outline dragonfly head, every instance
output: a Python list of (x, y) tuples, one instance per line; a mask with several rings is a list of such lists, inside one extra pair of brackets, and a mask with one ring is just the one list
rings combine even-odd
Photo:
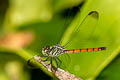
[(50, 46), (46, 46), (42, 48), (42, 51), (43, 55), (48, 56), (49, 53), (48, 53), (50, 49)]

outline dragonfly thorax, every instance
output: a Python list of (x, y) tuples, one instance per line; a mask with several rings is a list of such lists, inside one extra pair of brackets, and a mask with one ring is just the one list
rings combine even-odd
[(42, 52), (44, 56), (47, 56), (56, 57), (63, 53), (65, 49), (63, 48), (65, 47), (58, 45), (60, 44), (57, 44), (53, 46), (47, 46), (42, 49)]

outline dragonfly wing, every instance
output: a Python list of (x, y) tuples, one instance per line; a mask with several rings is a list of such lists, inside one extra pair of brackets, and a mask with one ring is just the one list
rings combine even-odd
[(57, 56), (58, 63), (60, 68), (64, 69), (68, 67), (71, 61), (71, 60), (70, 56), (66, 53), (63, 54), (58, 57)]
[[(94, 12), (90, 12), (83, 20), (79, 20), (79, 18), (78, 16), (75, 17), (78, 18), (78, 19), (73, 20), (73, 23), (75, 24), (71, 24), (67, 31), (66, 32), (66, 33), (62, 39), (60, 43), (60, 44), (66, 46), (64, 47), (68, 47), (71, 43), (73, 41), (77, 39), (78, 38), (82, 38), (80, 39), (84, 41), (85, 40), (90, 41), (86, 39), (91, 39), (94, 34), (94, 33), (96, 29), (96, 27), (98, 23), (99, 16), (97, 12), (93, 11)], [(85, 24), (88, 23), (89, 22), (89, 24)], [(76, 27), (71, 27), (74, 26)]]

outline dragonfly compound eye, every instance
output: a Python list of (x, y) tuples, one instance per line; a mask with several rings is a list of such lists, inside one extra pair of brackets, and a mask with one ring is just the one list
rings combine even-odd
[(51, 47), (47, 46), (43, 48), (42, 49), (42, 53), (45, 55), (47, 55), (47, 51), (48, 52), (50, 48)]

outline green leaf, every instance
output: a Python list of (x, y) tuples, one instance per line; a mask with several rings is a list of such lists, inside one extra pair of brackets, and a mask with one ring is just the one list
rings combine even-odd
[[(64, 23), (63, 19), (59, 19), (59, 17), (51, 19), (52, 18), (51, 3), (52, 2), (41, 0), (32, 1), (34, 0), (27, 1), (24, 2), (23, 0), (21, 1), (10, 1), (10, 7), (5, 19), (4, 26), (5, 28), (14, 29), (10, 27), (16, 26), (16, 27), (20, 26), (21, 30), (30, 30), (34, 32), (35, 34), (35, 39), (32, 44), (28, 47), (27, 46), (27, 50), (23, 49), (14, 50), (8, 49), (4, 49), (0, 48), (0, 51), (9, 52), (11, 52), (23, 59), (27, 62), (30, 59), (35, 55), (38, 54), (42, 54), (41, 52), (41, 48), (45, 45), (52, 45), (57, 43), (60, 39), (63, 33), (64, 33), (61, 41), (61, 45), (67, 44), (69, 40), (70, 42), (70, 46), (69, 43), (66, 49), (89, 48), (100, 47), (107, 47), (106, 51), (97, 52), (93, 52), (89, 53), (85, 52), (83, 53), (69, 54), (71, 58), (71, 62), (69, 66), (65, 69), (67, 70), (71, 73), (75, 74), (76, 76), (91, 80), (95, 79), (104, 68), (117, 56), (120, 51), (120, 36), (119, 38), (120, 32), (120, 17), (119, 13), (120, 11), (119, 0), (87, 0), (82, 8), (78, 14), (75, 18), (71, 23), (67, 30), (66, 29), (62, 24)], [(56, 3), (56, 7), (55, 11), (67, 8), (69, 6), (70, 6), (71, 2), (66, 5), (64, 4), (67, 4), (67, 0), (66, 2), (62, 0), (63, 1), (58, 1), (58, 3)], [(34, 61), (32, 62), (34, 63), (45, 72), (48, 73), (41, 65)], [(40, 20), (41, 22), (46, 21), (44, 22), (49, 21), (48, 23), (39, 23)], [(77, 0), (74, 5), (76, 5), (80, 3), (76, 3), (77, 2)], [(33, 24), (32, 22), (39, 22), (37, 23)], [(30, 22), (31, 23), (32, 24), (28, 25)], [(21, 25), (23, 24), (27, 24), (27, 25)], [(53, 41), (51, 43), (50, 39), (51, 40)], [(8, 30), (5, 31), (8, 32)], [(64, 32), (66, 30), (65, 34)], [(66, 60), (61, 60), (64, 61)]]
[(97, 80), (119, 80), (120, 78), (119, 73), (120, 75), (120, 53), (109, 65), (105, 68), (97, 78)]
[(4, 32), (7, 32), (14, 29), (14, 27), (17, 27), (25, 24), (29, 24), (39, 22), (45, 22), (49, 21), (52, 17), (52, 14), (51, 1), (47, 0), (25, 0), (27, 1), (22, 0), (18, 1), (19, 0), (10, 0), (9, 3), (9, 7), (7, 11), (6, 18), (5, 17), (3, 28), (4, 26)]
[[(92, 52), (88, 54), (86, 51), (86, 53), (70, 54), (70, 56), (72, 60), (70, 64), (67, 69), (70, 72), (78, 76), (84, 78), (82, 79), (87, 79), (91, 80), (95, 79), (104, 68), (106, 66), (117, 56), (119, 51), (120, 51), (120, 36), (119, 38), (120, 32), (120, 15), (117, 13), (120, 11), (119, 0), (104, 0), (90, 0), (86, 2), (81, 11), (76, 17), (69, 27), (64, 36), (62, 40), (62, 45), (66, 44), (67, 42), (68, 41), (75, 37), (74, 41), (71, 42), (71, 46), (68, 46), (67, 49), (80, 48), (84, 48), (103, 47), (107, 47), (107, 49), (106, 51), (96, 52), (94, 53)], [(74, 32), (77, 28), (79, 32), (78, 32), (74, 34)], [(91, 15), (96, 15), (97, 13), (98, 17), (94, 17)], [(75, 34), (78, 34), (76, 38), (75, 35)], [(92, 13), (92, 14), (89, 13), (93, 12)]]
[(54, 11), (57, 12), (58, 12), (65, 9), (78, 5), (84, 1), (85, 0), (55, 0), (54, 3)]
[(7, 52), (9, 53), (5, 52), (6, 51), (8, 50), (5, 50), (4, 52), (0, 49), (0, 79), (3, 80), (15, 79), (19, 78), (21, 80), (29, 80), (30, 79), (30, 75), (29, 70), (27, 67), (24, 71), (25, 65), (22, 63), (24, 62), (22, 58), (18, 56), (14, 55), (10, 53), (12, 51)]

